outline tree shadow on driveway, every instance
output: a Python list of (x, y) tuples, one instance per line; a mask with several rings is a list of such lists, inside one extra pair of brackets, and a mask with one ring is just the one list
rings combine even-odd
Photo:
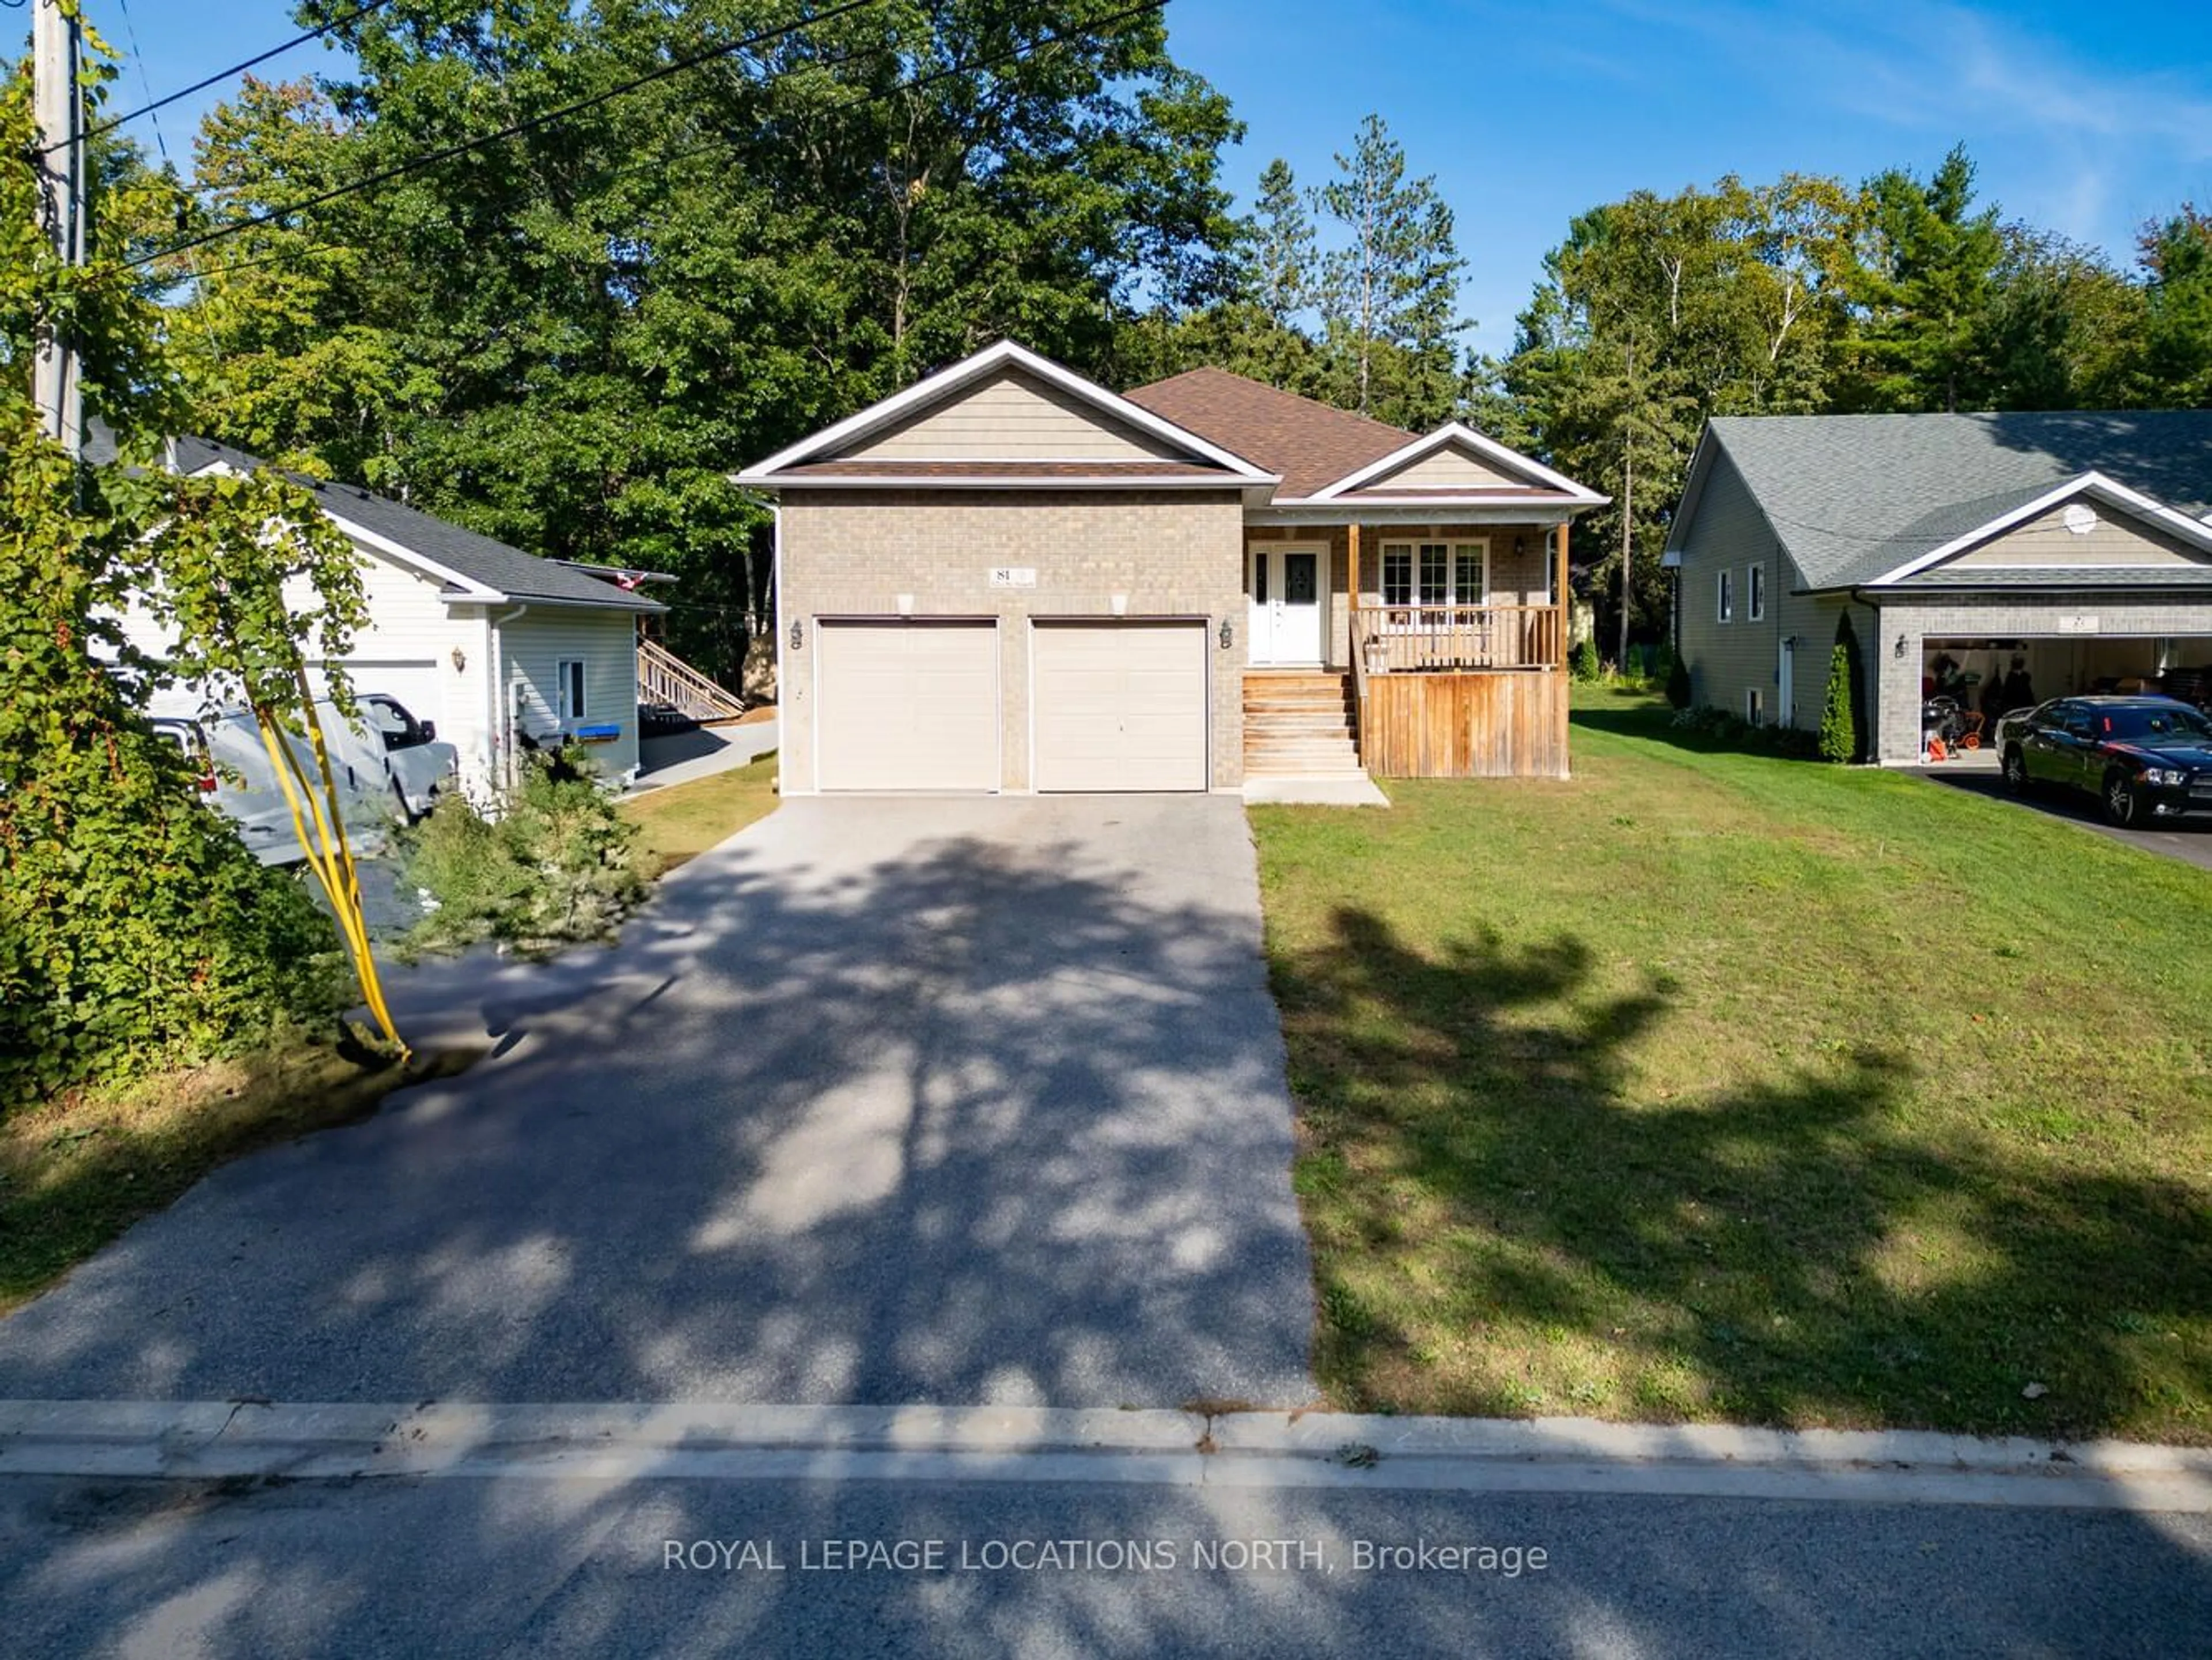
[(1261, 966), (1252, 853), (1235, 802), (797, 804), (678, 873), (619, 947), (533, 969), (471, 959), (399, 979), (402, 1005), (499, 1037), (505, 1053), (458, 1080), (400, 1098), (380, 1117), (230, 1166), (0, 1326), (0, 1396), (550, 1401), (708, 1399), (872, 1403), (1175, 1404), (1200, 1393), (1291, 1403), (1310, 1395), (1310, 1271), (1288, 1182), (1291, 1130), (1279, 1029)]

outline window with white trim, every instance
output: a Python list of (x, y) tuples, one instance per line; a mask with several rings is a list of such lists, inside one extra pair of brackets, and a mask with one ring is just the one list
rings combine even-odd
[(1489, 603), (1489, 548), (1486, 540), (1456, 542), (1435, 541), (1415, 544), (1385, 544), (1382, 552), (1382, 599), (1385, 605), (1482, 606)]
[(1764, 563), (1753, 563), (1747, 569), (1747, 594), (1749, 619), (1755, 622), (1764, 620), (1766, 610)]
[(562, 723), (583, 719), (586, 715), (585, 665), (581, 660), (561, 660), (556, 665), (556, 719)]
[(1733, 570), (1723, 569), (1717, 573), (1717, 614), (1718, 622), (1725, 623), (1734, 621), (1734, 593)]
[(1763, 690), (1753, 687), (1747, 689), (1745, 701), (1745, 721), (1751, 726), (1755, 727), (1763, 725), (1764, 708)]
[(1413, 603), (1412, 574), (1413, 570), (1413, 551), (1408, 545), (1385, 546), (1382, 560), (1382, 599), (1385, 605), (1406, 605)]

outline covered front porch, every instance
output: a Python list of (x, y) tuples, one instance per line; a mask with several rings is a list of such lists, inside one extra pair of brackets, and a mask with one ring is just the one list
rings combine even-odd
[(1318, 679), (1341, 679), (1345, 737), (1358, 766), (1374, 775), (1403, 777), (1564, 777), (1568, 774), (1565, 581), (1569, 530), (1564, 516), (1417, 523), (1350, 516), (1336, 523), (1255, 526), (1248, 529), (1245, 575), (1248, 610), (1247, 771), (1267, 772), (1285, 755), (1314, 751), (1285, 743), (1288, 678), (1302, 677), (1308, 689), (1301, 717), (1311, 738)]

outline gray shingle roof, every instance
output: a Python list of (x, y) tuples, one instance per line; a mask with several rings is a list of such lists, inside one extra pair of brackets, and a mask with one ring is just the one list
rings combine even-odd
[[(301, 479), (330, 513), (510, 599), (635, 611), (659, 611), (666, 607), (606, 581), (530, 553), (357, 487)], [(188, 475), (220, 462), (243, 471), (266, 465), (258, 458), (229, 447), (188, 436), (174, 441), (176, 469)], [(97, 464), (113, 460), (116, 453), (112, 437), (97, 424), (87, 434), (86, 457)], [(449, 583), (447, 593), (461, 591)]]
[(2212, 410), (1745, 417), (1717, 417), (1710, 423), (1712, 440), (1738, 468), (1809, 587), (1832, 587), (1868, 582), (2087, 472), (2095, 471), (2196, 518), (2212, 502)]

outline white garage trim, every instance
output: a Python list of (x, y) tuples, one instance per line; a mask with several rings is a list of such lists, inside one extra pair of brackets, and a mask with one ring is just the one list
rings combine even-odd
[[(816, 617), (814, 622), (815, 687), (812, 729), (817, 791), (994, 793), (1004, 787), (1000, 626), (994, 617)], [(934, 692), (925, 692), (917, 676), (925, 670), (939, 677)], [(848, 695), (856, 700), (849, 708), (840, 700)]]
[[(1037, 793), (1206, 791), (1212, 769), (1211, 676), (1208, 618), (1180, 617), (1127, 618), (1033, 617), (1030, 638), (1030, 759), (1031, 787)], [(1093, 680), (1089, 704), (1073, 680), (1079, 676)], [(1132, 678), (1139, 674), (1156, 682), (1150, 697)]]

